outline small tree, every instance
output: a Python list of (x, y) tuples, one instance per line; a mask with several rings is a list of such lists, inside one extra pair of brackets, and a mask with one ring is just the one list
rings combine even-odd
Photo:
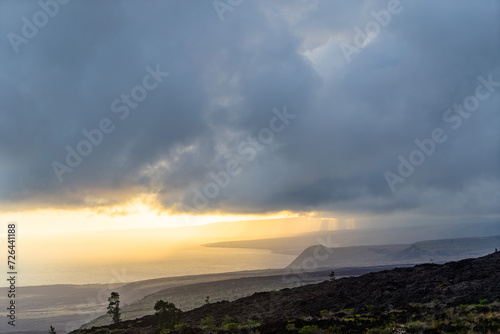
[(168, 329), (170, 329), (181, 320), (182, 312), (181, 310), (177, 308), (174, 304), (170, 302), (166, 302), (162, 300), (158, 300), (154, 306), (154, 310), (156, 311), (155, 315), (159, 321), (159, 327), (164, 326)]
[(55, 328), (52, 326), (50, 326), (49, 334), (56, 334)]
[(210, 303), (210, 298), (208, 295), (205, 299), (205, 303), (208, 304)]
[(335, 274), (333, 270), (332, 270), (330, 274), (329, 273), (330, 281), (334, 281), (335, 279)]
[(110, 297), (108, 299), (109, 304), (107, 308), (109, 310), (106, 312), (112, 316), (113, 323), (119, 323), (121, 320), (120, 306), (119, 295), (117, 292), (112, 292)]
[(211, 330), (216, 329), (215, 320), (213, 316), (210, 315), (206, 317), (202, 319), (201, 318), (200, 325), (202, 328)]

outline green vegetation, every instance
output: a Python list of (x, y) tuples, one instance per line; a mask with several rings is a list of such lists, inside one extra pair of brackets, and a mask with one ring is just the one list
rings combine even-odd
[(365, 305), (366, 311), (371, 312), (375, 311), (376, 309), (377, 308), (373, 305), (366, 305), (366, 307)]
[(120, 322), (121, 320), (120, 305), (119, 294), (116, 292), (112, 292), (110, 297), (108, 299), (109, 305), (108, 303), (107, 311), (108, 309), (107, 314), (109, 314), (112, 316), (112, 320), (115, 324)]
[(215, 321), (213, 316), (210, 315), (200, 321), (200, 327), (203, 329), (213, 330), (217, 328), (216, 324), (215, 326)]
[(233, 318), (227, 315), (225, 317), (220, 326), (216, 326), (214, 317), (210, 315), (200, 320), (200, 328), (209, 333), (215, 333), (219, 330), (228, 331), (235, 333), (258, 333), (257, 328), (261, 326), (261, 324), (255, 320), (247, 319), (246, 322), (240, 324)]
[(191, 327), (191, 326), (185, 323), (182, 323), (174, 325), (174, 329), (177, 330), (182, 330), (183, 328), (187, 328)]
[(342, 311), (348, 314), (353, 314), (355, 310), (354, 308), (345, 308), (347, 309), (343, 309)]
[(256, 328), (261, 326), (261, 324), (255, 320), (252, 320), (248, 319), (244, 325), (241, 327), (246, 328)]
[(166, 302), (162, 300), (158, 300), (155, 304), (154, 309), (156, 311), (155, 315), (158, 319), (160, 329), (161, 328), (171, 329), (181, 320), (182, 311), (176, 307), (172, 302)]
[(368, 305), (359, 310), (351, 309), (346, 309), (336, 312), (325, 310), (321, 311), (319, 315), (308, 321), (298, 320), (294, 323), (286, 323), (285, 328), (288, 332), (301, 334), (318, 333), (326, 334), (335, 333), (409, 333), (453, 333), (457, 334), (468, 333), (500, 333), (500, 301), (491, 302), (486, 299), (482, 299), (476, 304), (454, 306), (432, 303), (424, 304), (410, 303), (407, 308), (390, 310), (385, 312), (378, 311), (374, 305)]
[(316, 325), (309, 325), (305, 326), (301, 329), (300, 329), (298, 333), (301, 334), (312, 334), (321, 333), (320, 328)]
[(229, 331), (234, 331), (239, 329), (240, 327), (239, 323), (236, 322), (235, 319), (227, 315), (226, 315), (222, 323), (222, 329)]
[(228, 323), (224, 325), (223, 324), (223, 329), (229, 331), (235, 331), (239, 329), (240, 327), (238, 323)]

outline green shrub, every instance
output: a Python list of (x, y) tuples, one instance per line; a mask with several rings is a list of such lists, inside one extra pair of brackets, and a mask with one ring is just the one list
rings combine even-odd
[(372, 312), (377, 308), (373, 305), (366, 305), (365, 307), (367, 311)]
[(200, 324), (200, 326), (206, 329), (214, 329), (216, 328), (215, 321), (214, 317), (210, 315), (211, 316), (204, 317), (206, 318), (201, 319)]
[(240, 327), (239, 323), (227, 323), (223, 325), (223, 329), (229, 331), (234, 331), (239, 329)]
[(246, 323), (244, 325), (245, 328), (251, 328), (260, 327), (261, 325), (260, 323), (255, 320), (247, 319)]
[(236, 320), (228, 315), (226, 315), (222, 323), (222, 325), (224, 325), (230, 323), (234, 323)]
[(180, 323), (182, 324), (178, 324), (174, 325), (174, 329), (177, 330), (179, 330), (183, 328), (184, 327), (189, 327), (191, 326), (185, 323)]
[(299, 334), (311, 334), (322, 333), (317, 325), (307, 325), (309, 326), (304, 326), (303, 328), (299, 330)]
[(409, 329), (420, 330), (422, 330), (426, 328), (426, 324), (424, 322), (420, 321), (414, 321), (407, 324), (407, 325)]
[(240, 327), (239, 323), (236, 322), (236, 320), (228, 315), (226, 315), (222, 323), (222, 328), (225, 330), (230, 331), (234, 331), (239, 329)]

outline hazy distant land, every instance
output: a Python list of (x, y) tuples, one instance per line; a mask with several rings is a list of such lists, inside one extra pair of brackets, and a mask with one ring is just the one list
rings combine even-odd
[(263, 238), (251, 240), (227, 241), (203, 244), (207, 247), (238, 248), (261, 249), (269, 250), (275, 253), (293, 255), (299, 255), (303, 250), (312, 245), (316, 245), (320, 244), (329, 247), (363, 246), (376, 245), (401, 244), (410, 244), (421, 241), (428, 240), (460, 238), (477, 237), (486, 237), (500, 235), (500, 222), (490, 222), (488, 223), (466, 223), (453, 225), (421, 226), (399, 226), (383, 228), (358, 229), (354, 230), (322, 231), (307, 233), (296, 236), (273, 238)]

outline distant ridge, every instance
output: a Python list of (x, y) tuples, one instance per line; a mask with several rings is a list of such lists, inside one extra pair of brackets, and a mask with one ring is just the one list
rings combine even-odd
[(478, 237), (486, 237), (500, 235), (500, 221), (494, 222), (465, 223), (427, 226), (428, 225), (414, 226), (399, 226), (379, 228), (368, 228), (352, 230), (336, 230), (305, 233), (297, 236), (261, 239), (230, 241), (226, 241), (204, 244), (204, 246), (211, 247), (234, 248), (267, 249), (275, 253), (294, 255), (297, 256), (305, 249), (310, 246), (321, 244), (331, 247), (341, 247), (375, 245), (402, 244), (410, 244), (422, 241), (440, 239), (448, 239)]
[(431, 240), (427, 241), (422, 241), (411, 244), (364, 246), (359, 246), (328, 248), (322, 245), (317, 245), (309, 247), (302, 252), (287, 268), (297, 269), (303, 267), (309, 262), (314, 262), (317, 267), (328, 267), (332, 268), (339, 267), (352, 266), (377, 265), (436, 262), (454, 261), (466, 258), (482, 256), (493, 252), (496, 248), (500, 249), (500, 236), (494, 236), (490, 237), (464, 238)]

